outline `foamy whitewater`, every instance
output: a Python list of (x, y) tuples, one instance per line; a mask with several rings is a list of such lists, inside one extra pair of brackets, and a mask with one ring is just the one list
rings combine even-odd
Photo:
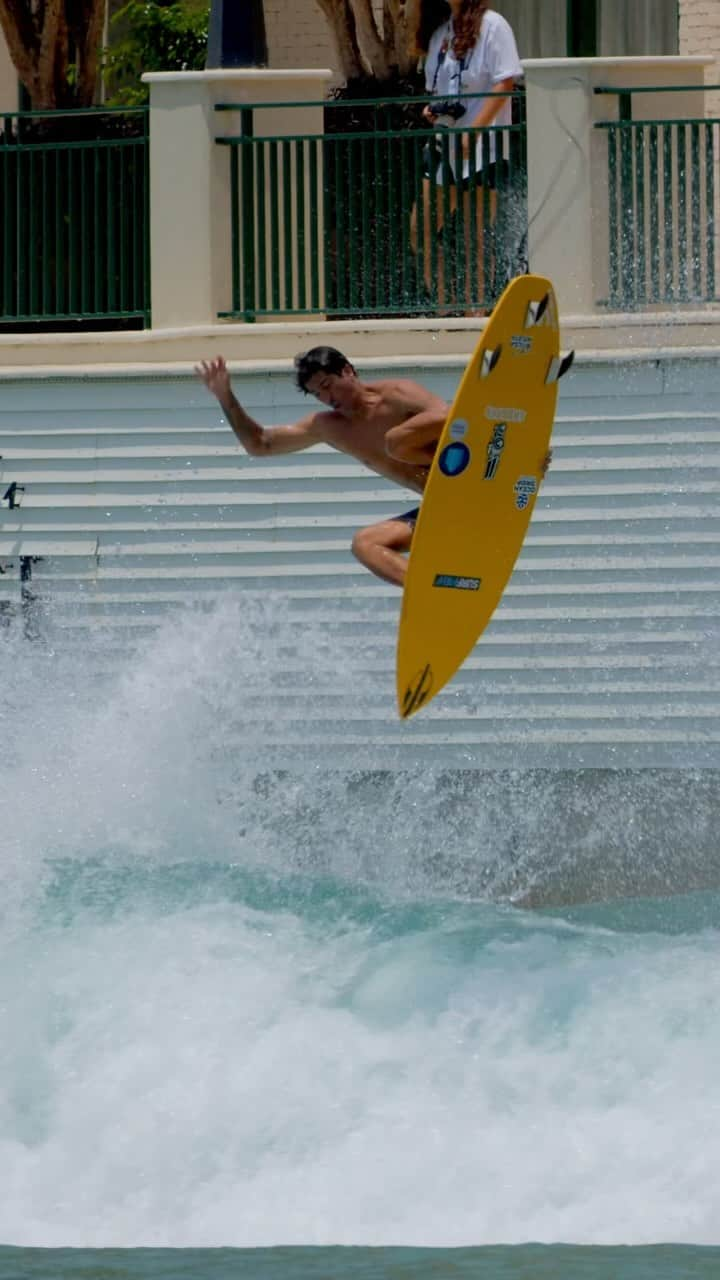
[(720, 896), (669, 883), (666, 897), (528, 909), (549, 881), (574, 885), (567, 901), (583, 897), (576, 858), (601, 855), (604, 823), (626, 833), (625, 860), (642, 844), (642, 814), (654, 804), (650, 779), (628, 779), (622, 804), (593, 811), (592, 796), (562, 805), (546, 779), (506, 778), (504, 798), (414, 764), (410, 746), (398, 775), (373, 774), (371, 752), (330, 774), (299, 748), (296, 768), (277, 770), (265, 740), (284, 657), (290, 649), (312, 682), (333, 651), (320, 634), (299, 634), (280, 606), (247, 603), (175, 619), (132, 654), (81, 636), (35, 642), (2, 635), (0, 1045), (0, 1243), (37, 1246), (476, 1245), (530, 1241), (591, 1243), (720, 1242), (716, 1187), (720, 1141)]

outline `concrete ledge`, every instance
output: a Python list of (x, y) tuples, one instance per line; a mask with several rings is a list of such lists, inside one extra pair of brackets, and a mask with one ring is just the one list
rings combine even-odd
[[(241, 367), (288, 368), (297, 352), (322, 343), (345, 349), (350, 357), (382, 367), (413, 361), (463, 364), (472, 352), (485, 322), (481, 319), (417, 319), (361, 321), (359, 320), (274, 322), (259, 324), (231, 324), (123, 333), (0, 335), (0, 376), (87, 375), (150, 373), (187, 366), (222, 352), (231, 364)], [(720, 356), (720, 305), (708, 309), (566, 316), (562, 323), (562, 345), (592, 359), (664, 356)]]

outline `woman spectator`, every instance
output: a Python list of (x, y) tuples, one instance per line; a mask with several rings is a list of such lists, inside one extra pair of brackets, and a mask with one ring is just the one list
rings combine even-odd
[[(449, 239), (449, 228), (442, 229), (447, 210), (455, 219), (454, 241), (461, 243), (466, 278), (460, 282), (461, 296), (454, 298), (455, 306), (467, 311), (484, 296), (483, 243), (496, 218), (497, 187), (504, 165), (502, 135), (492, 130), (483, 142), (483, 129), (510, 125), (514, 82), (523, 75), (514, 35), (509, 23), (482, 0), (421, 0), (416, 40), (419, 52), (425, 56), (426, 92), (433, 97), (422, 113), (428, 125), (453, 128), (466, 127), (473, 132), (451, 134), (437, 147), (426, 147), (427, 160), (423, 179), (422, 260), (424, 281), (431, 297), (436, 292), (439, 313), (453, 308), (452, 290), (447, 290), (442, 244)], [(413, 210), (411, 233), (416, 253), (418, 249), (418, 207)], [(438, 244), (435, 262), (432, 250), (433, 237)], [(469, 268), (474, 254), (477, 275)], [(472, 296), (477, 279), (477, 299)]]

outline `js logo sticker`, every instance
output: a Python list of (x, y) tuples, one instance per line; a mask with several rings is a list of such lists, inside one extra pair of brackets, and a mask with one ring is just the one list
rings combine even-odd
[(495, 478), (499, 465), (502, 453), (505, 447), (506, 423), (498, 423), (495, 427), (487, 451), (487, 463), (484, 475), (484, 479), (491, 480)]

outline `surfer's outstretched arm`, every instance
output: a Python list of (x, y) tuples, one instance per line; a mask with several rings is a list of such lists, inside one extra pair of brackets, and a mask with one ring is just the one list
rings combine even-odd
[(269, 428), (265, 428), (248, 415), (233, 393), (229, 374), (224, 358), (220, 356), (210, 361), (204, 361), (195, 367), (197, 375), (218, 401), (234, 433), (246, 452), (253, 456), (259, 456), (296, 451), (312, 446), (324, 438), (319, 420), (321, 415), (316, 412), (291, 425)]
[(396, 460), (419, 466), (429, 466), (432, 460), (447, 417), (448, 407), (440, 397), (415, 383), (397, 382), (387, 398), (397, 410), (404, 411), (404, 420), (389, 430), (385, 437), (386, 454)]

